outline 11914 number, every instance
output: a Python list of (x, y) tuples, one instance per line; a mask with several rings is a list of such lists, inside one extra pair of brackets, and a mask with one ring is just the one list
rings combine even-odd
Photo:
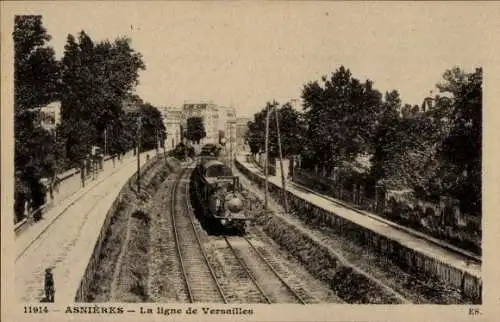
[(24, 313), (29, 314), (44, 313), (48, 313), (49, 311), (47, 307), (43, 306), (25, 306), (24, 309)]

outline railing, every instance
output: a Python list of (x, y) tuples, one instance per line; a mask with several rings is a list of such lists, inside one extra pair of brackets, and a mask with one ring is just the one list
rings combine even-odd
[[(333, 212), (326, 206), (315, 205), (311, 202), (305, 200), (294, 192), (288, 191), (287, 198), (291, 203), (291, 207), (295, 209), (298, 216), (308, 220), (313, 219), (315, 223), (329, 225), (336, 228), (337, 233), (345, 235), (354, 240), (381, 252), (406, 269), (410, 269), (409, 272), (420, 271), (429, 274), (454, 287), (461, 289), (465, 296), (475, 300), (481, 299), (482, 281), (480, 276), (470, 264), (481, 265), (481, 258), (477, 255), (456, 247), (440, 240), (435, 239), (415, 231), (410, 234), (439, 245), (453, 252), (461, 254), (466, 258), (467, 268), (461, 267), (461, 263), (457, 265), (444, 262), (436, 256), (432, 256), (415, 248), (404, 239), (397, 239), (379, 230), (357, 223), (347, 216), (341, 216)], [(235, 165), (242, 173), (262, 188), (264, 180), (262, 174), (255, 173), (236, 159)], [(269, 189), (270, 195), (280, 202), (282, 193), (281, 187), (277, 184), (271, 182)], [(409, 233), (410, 229), (373, 215), (372, 218)], [(312, 189), (304, 188), (310, 192), (315, 193)], [(351, 208), (346, 202), (343, 207)], [(367, 217), (372, 215), (367, 212)]]
[[(26, 215), (20, 221), (16, 222), (14, 227), (14, 231), (16, 235), (20, 233), (27, 223), (30, 225), (39, 220), (42, 216), (44, 211), (51, 202), (47, 202), (35, 210), (30, 212)], [(74, 168), (61, 173), (63, 174), (59, 177), (58, 184), (59, 184), (80, 173), (82, 171), (78, 168)], [(113, 157), (109, 155), (103, 158), (103, 162), (107, 161), (113, 158)]]
[(449, 206), (444, 206), (422, 201), (415, 201), (413, 207), (405, 207), (406, 203), (402, 201), (398, 201), (394, 198), (388, 198), (385, 193), (380, 193), (377, 200), (366, 197), (360, 190), (360, 185), (344, 185), (329, 178), (320, 177), (302, 170), (294, 170), (293, 181), (317, 191), (340, 200), (350, 207), (369, 212), (393, 222), (443, 240), (459, 247), (477, 254), (481, 254), (481, 232), (477, 217), (459, 214), (457, 218), (449, 214), (453, 211)]

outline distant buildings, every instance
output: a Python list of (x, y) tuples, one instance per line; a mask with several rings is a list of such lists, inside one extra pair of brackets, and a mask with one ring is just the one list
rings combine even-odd
[(166, 149), (171, 149), (175, 148), (175, 146), (181, 142), (181, 126), (183, 119), (183, 114), (181, 109), (173, 107), (164, 107), (159, 109), (162, 115), (167, 137), (166, 144)]
[(220, 106), (218, 107), (219, 121), (219, 130), (224, 132), (224, 136), (226, 140), (226, 145), (230, 150), (235, 148), (236, 142), (236, 113), (235, 109), (231, 107), (226, 107)]
[(228, 145), (235, 144), (236, 140), (236, 113), (234, 108), (221, 106), (217, 105), (210, 101), (210, 102), (197, 101), (191, 102), (186, 101), (183, 105), (182, 109), (183, 119), (181, 123), (186, 127), (188, 118), (197, 116), (202, 118), (205, 127), (206, 137), (201, 142), (202, 144), (211, 143), (219, 143), (219, 131), (223, 131)]
[(239, 149), (243, 148), (245, 144), (245, 136), (248, 131), (248, 122), (252, 121), (252, 118), (246, 117), (241, 117), (236, 119), (236, 145), (237, 145)]
[(187, 119), (191, 117), (201, 117), (203, 121), (205, 127), (206, 137), (200, 141), (202, 144), (209, 143), (216, 143), (218, 140), (218, 110), (216, 105), (211, 102), (188, 102), (186, 101), (183, 105), (182, 109), (183, 117), (183, 121), (182, 123), (185, 130), (187, 127)]

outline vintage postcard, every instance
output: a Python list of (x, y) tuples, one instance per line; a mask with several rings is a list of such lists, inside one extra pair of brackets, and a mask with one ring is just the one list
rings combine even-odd
[(2, 321), (424, 321), (496, 321), (500, 318), (498, 182), (499, 118), (495, 108), (499, 98), (498, 67), (500, 4), (495, 2), (189, 1), (105, 1), (49, 2), (3, 1), (1, 22), (2, 74), (2, 181)]

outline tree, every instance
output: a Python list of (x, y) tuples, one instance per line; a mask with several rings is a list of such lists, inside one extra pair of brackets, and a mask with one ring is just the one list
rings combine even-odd
[(58, 88), (59, 67), (55, 57), (54, 49), (46, 45), (51, 38), (48, 34), (42, 23), (42, 16), (34, 16), (24, 15), (15, 17), (13, 37), (14, 43), (14, 102), (16, 114), (26, 110), (42, 106), (47, 104), (57, 98)]
[(14, 112), (15, 160), (16, 182), (15, 190), (16, 218), (20, 219), (24, 201), (28, 199), (34, 200), (33, 206), (37, 207), (43, 204), (43, 189), (39, 182), (43, 176), (50, 176), (54, 173), (55, 161), (55, 153), (54, 136), (34, 123), (38, 113), (38, 108), (58, 98), (58, 82), (59, 72), (53, 49), (46, 45), (51, 38), (43, 26), (41, 16), (25, 15), (15, 17), (13, 37), (14, 45)]
[[(118, 130), (123, 129), (125, 119), (122, 114), (123, 102), (132, 95), (132, 91), (138, 83), (138, 73), (145, 68), (141, 55), (133, 50), (130, 46), (130, 40), (126, 38), (118, 38), (113, 42), (105, 41), (96, 43), (82, 30), (78, 36), (78, 41), (73, 35), (68, 35), (64, 56), (62, 60), (62, 86), (64, 90), (62, 98), (62, 119), (65, 137), (69, 140), (70, 135), (74, 135), (76, 130), (81, 131), (80, 140), (72, 144), (79, 144), (80, 148), (68, 149), (68, 155), (74, 162), (78, 162), (82, 157), (82, 153), (91, 145), (104, 146), (104, 131), (109, 132), (113, 136), (119, 134)], [(124, 142), (112, 136), (112, 150), (122, 150)], [(82, 126), (76, 129), (71, 126), (76, 122), (82, 122)]]
[(279, 153), (277, 137), (276, 118), (276, 112), (278, 117), (283, 157), (288, 157), (301, 152), (303, 147), (304, 141), (303, 134), (305, 130), (305, 123), (301, 113), (297, 111), (288, 103), (280, 107), (278, 102), (266, 102), (266, 107), (254, 115), (254, 120), (248, 123), (248, 130), (245, 137), (250, 147), (252, 153), (257, 153), (265, 149), (265, 130), (267, 114), (269, 110), (269, 153), (271, 157), (277, 157)]
[(305, 119), (307, 123), (307, 129), (308, 149), (304, 151), (305, 159), (309, 159), (310, 163), (326, 167), (328, 170), (344, 161), (351, 161), (361, 153), (369, 153), (372, 149), (371, 143), (376, 130), (376, 122), (381, 112), (381, 94), (373, 88), (373, 83), (368, 79), (364, 84), (352, 77), (351, 72), (342, 65), (329, 79), (325, 75), (322, 79), (324, 88), (317, 82), (311, 82), (305, 85), (302, 92), (302, 97), (304, 101)]
[(373, 144), (374, 148), (374, 152), (371, 158), (372, 166), (371, 172), (375, 180), (378, 180), (387, 176), (390, 172), (387, 163), (397, 155), (401, 154), (404, 148), (404, 142), (397, 140), (395, 136), (401, 129), (401, 123), (398, 111), (402, 110), (403, 115), (406, 115), (406, 111), (408, 108), (407, 104), (402, 109), (400, 95), (395, 89), (393, 91), (385, 93), (385, 98), (382, 104), (382, 113), (380, 117), (379, 122), (374, 138)]
[(199, 143), (201, 139), (205, 138), (206, 134), (204, 125), (202, 117), (191, 117), (187, 119), (187, 121), (186, 138), (194, 142)]
[(445, 82), (437, 85), (441, 92), (451, 94), (453, 103), (449, 115), (449, 131), (439, 150), (439, 155), (443, 163), (442, 171), (451, 175), (443, 175), (448, 180), (441, 180), (442, 189), (461, 201), (462, 211), (473, 213), (481, 213), (481, 198), (482, 181), (481, 177), (482, 155), (482, 68), (478, 68), (472, 73), (465, 73), (457, 67), (445, 72), (443, 76)]
[(254, 120), (247, 123), (248, 129), (245, 138), (249, 145), (250, 149), (253, 154), (257, 154), (265, 149), (264, 145), (265, 143), (265, 117), (266, 113), (265, 108), (254, 115)]
[(140, 111), (142, 117), (141, 140), (141, 146), (142, 150), (147, 150), (157, 148), (157, 144), (161, 137), (165, 136), (165, 128), (162, 115), (160, 111), (149, 103), (145, 103), (147, 104), (142, 105)]

